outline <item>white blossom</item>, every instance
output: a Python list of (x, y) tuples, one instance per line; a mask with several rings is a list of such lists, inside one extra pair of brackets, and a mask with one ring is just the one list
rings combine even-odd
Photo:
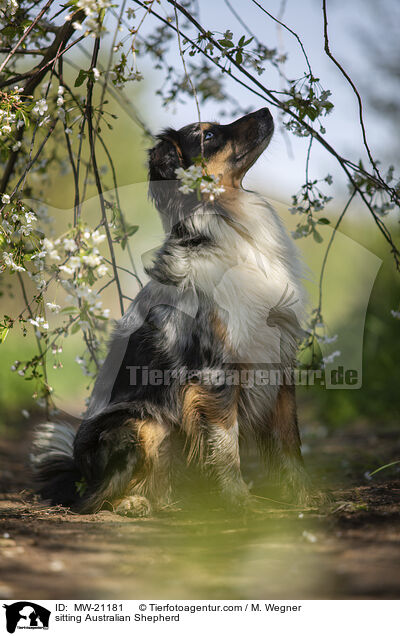
[(56, 261), (61, 260), (61, 257), (56, 249), (52, 249), (48, 254), (51, 259)]
[(215, 177), (215, 175), (209, 175), (205, 174), (201, 166), (191, 165), (188, 169), (180, 168), (176, 169), (175, 173), (178, 179), (182, 181), (182, 185), (177, 189), (184, 194), (188, 194), (195, 191), (198, 188), (200, 188), (200, 192), (210, 194), (210, 199), (213, 200), (215, 196), (217, 196), (225, 191), (224, 186), (220, 184), (220, 177)]
[(72, 256), (69, 260), (69, 265), (74, 271), (80, 267), (81, 263), (80, 257), (78, 256)]
[(60, 267), (59, 265), (59, 270), (69, 275), (73, 275), (74, 273), (74, 269), (65, 265), (61, 265)]
[(338, 350), (330, 354), (330, 355), (323, 357), (323, 360), (324, 364), (329, 364), (333, 362), (335, 358), (340, 356), (341, 354), (342, 353)]
[(179, 187), (179, 191), (183, 193), (184, 194), (189, 194), (189, 193), (194, 191), (194, 189), (189, 186), (190, 185), (185, 184)]
[(8, 0), (7, 7), (11, 14), (12, 15), (14, 15), (19, 7), (19, 5), (17, 1), (15, 0)]
[(56, 314), (60, 312), (61, 306), (57, 304), (51, 302), (47, 302), (46, 304), (52, 312), (56, 313)]
[(97, 275), (100, 277), (104, 276), (107, 272), (108, 270), (107, 266), (103, 264), (101, 264), (96, 270)]
[(33, 222), (33, 221), (37, 221), (37, 219), (36, 215), (32, 212), (26, 212), (25, 215), (26, 222), (29, 224)]
[(38, 125), (40, 126), (38, 127), (41, 127), (48, 123), (50, 120), (50, 116), (47, 116), (45, 117), (40, 121)]
[[(106, 239), (106, 235), (99, 232), (99, 230), (95, 230), (92, 234), (92, 237), (91, 237), (94, 244), (98, 244), (102, 242)], [(90, 236), (89, 232), (85, 232), (85, 237), (85, 238), (89, 238)], [(88, 233), (89, 235), (89, 236), (86, 236)]]
[(64, 248), (67, 252), (73, 252), (77, 250), (78, 248), (77, 244), (76, 243), (73, 239), (67, 238), (63, 240), (63, 244)]
[(46, 238), (45, 237), (42, 241), (42, 245), (46, 251), (50, 251), (54, 249), (54, 243), (50, 240)]
[(334, 342), (338, 339), (338, 334), (336, 334), (330, 337), (326, 335), (318, 336), (317, 337), (320, 342), (326, 344), (330, 344)]
[(101, 258), (102, 257), (97, 254), (94, 253), (87, 255), (83, 255), (82, 259), (85, 264), (91, 267), (95, 267), (99, 265), (101, 265)]
[(43, 98), (38, 101), (33, 109), (33, 111), (37, 113), (42, 117), (48, 109), (48, 106), (45, 99)]
[(19, 265), (14, 262), (12, 254), (11, 254), (7, 252), (3, 252), (2, 257), (6, 266), (11, 268), (12, 271), (17, 271), (19, 272), (26, 271), (25, 268)]
[(49, 327), (49, 325), (47, 321), (43, 317), (39, 316), (37, 316), (36, 319), (29, 319), (29, 322), (34, 326), (47, 330)]

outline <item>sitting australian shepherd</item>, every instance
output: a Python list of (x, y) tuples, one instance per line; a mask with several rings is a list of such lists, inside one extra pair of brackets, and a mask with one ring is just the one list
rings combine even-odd
[[(226, 125), (203, 122), (164, 131), (149, 154), (150, 195), (162, 217), (166, 238), (147, 272), (151, 278), (116, 325), (109, 352), (95, 384), (87, 412), (77, 434), (68, 423), (45, 423), (36, 432), (32, 460), (42, 497), (86, 514), (107, 507), (122, 515), (139, 516), (164, 507), (173, 500), (178, 465), (183, 461), (196, 464), (213, 479), (228, 505), (246, 505), (252, 497), (241, 473), (240, 443), (253, 439), (260, 452), (265, 471), (272, 466), (293, 499), (304, 503), (309, 493), (301, 456), (294, 387), (291, 381), (306, 298), (302, 286), (302, 267), (295, 248), (276, 213), (262, 197), (241, 187), (242, 178), (269, 144), (274, 128), (272, 116), (266, 107)], [(203, 152), (208, 174), (219, 178), (221, 186), (218, 196), (186, 190), (175, 176), (179, 168), (188, 169)]]

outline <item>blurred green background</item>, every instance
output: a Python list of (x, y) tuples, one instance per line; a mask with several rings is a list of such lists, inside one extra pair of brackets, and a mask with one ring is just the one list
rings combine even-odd
[[(355, 368), (362, 369), (362, 387), (355, 390), (299, 387), (300, 417), (305, 426), (323, 426), (328, 429), (351, 426), (356, 420), (390, 426), (398, 422), (400, 374), (398, 367), (400, 344), (398, 336), (399, 321), (390, 314), (392, 309), (398, 309), (399, 286), (387, 245), (381, 240), (372, 219), (354, 203), (340, 228), (329, 256), (323, 290), (323, 315), (331, 336), (337, 334), (339, 339), (323, 353), (341, 350), (341, 357), (335, 359), (335, 366), (344, 358), (355, 361)], [(162, 241), (163, 233), (156, 211), (147, 199), (146, 168), (146, 154), (150, 141), (119, 104), (114, 101), (109, 108), (118, 116), (111, 122), (112, 128), (103, 128), (102, 133), (115, 163), (122, 207), (128, 222), (139, 226), (139, 231), (129, 240), (141, 278), (145, 281), (141, 259)], [(26, 421), (20, 412), (26, 411), (37, 416), (37, 408), (31, 398), (34, 385), (10, 369), (15, 360), (27, 360), (35, 351), (36, 344), (31, 334), (24, 339), (16, 327), (1, 346), (0, 385), (0, 427), (11, 435), (15, 426)], [(79, 417), (90, 392), (90, 382), (82, 373), (75, 359), (84, 351), (80, 333), (61, 340), (63, 351), (60, 357), (64, 368), (53, 369), (51, 353), (49, 357), (49, 379), (57, 406), (66, 412)], [(48, 173), (35, 176), (34, 191), (41, 190), (41, 200), (49, 206), (49, 213), (55, 217), (54, 230), (55, 236), (67, 228), (72, 219), (73, 191), (71, 174), (52, 168)], [(334, 223), (342, 209), (344, 200), (338, 191), (324, 214), (331, 219), (332, 225), (322, 229), (324, 240), (321, 245), (309, 237), (296, 242), (309, 269), (307, 285), (310, 296), (310, 309), (317, 304), (319, 275), (323, 257)], [(266, 195), (278, 210), (288, 230), (293, 230), (298, 219), (289, 213), (291, 192), (280, 192), (268, 187), (268, 157), (262, 160), (265, 179), (254, 186)], [(4, 275), (1, 313), (12, 315), (20, 311), (23, 305), (15, 276)], [(84, 216), (89, 224), (98, 217), (98, 203), (92, 183), (88, 188)], [(139, 110), (151, 99), (147, 89), (129, 91), (129, 98)], [(103, 306), (110, 308), (112, 317), (119, 318), (117, 299), (111, 287), (104, 294)], [(99, 144), (98, 157), (107, 185), (112, 189), (111, 173), (104, 153)], [(122, 281), (126, 294), (133, 298), (139, 289), (133, 277), (123, 273)], [(119, 252), (120, 265), (130, 268), (126, 252)], [(48, 300), (55, 301), (55, 290), (50, 290)], [(392, 232), (399, 237), (398, 226), (393, 224)], [(13, 297), (8, 298), (7, 285), (11, 286)], [(153, 131), (159, 128), (158, 122), (153, 120)]]

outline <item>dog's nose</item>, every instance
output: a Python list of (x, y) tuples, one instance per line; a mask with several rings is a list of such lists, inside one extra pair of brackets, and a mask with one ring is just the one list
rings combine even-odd
[(260, 109), (259, 110), (254, 112), (253, 115), (261, 119), (265, 119), (272, 120), (272, 116), (268, 108), (266, 107)]

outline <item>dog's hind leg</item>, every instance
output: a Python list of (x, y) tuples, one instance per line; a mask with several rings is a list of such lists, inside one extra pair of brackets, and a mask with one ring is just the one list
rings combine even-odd
[(93, 421), (88, 420), (83, 422), (75, 439), (74, 448), (74, 455), (79, 472), (82, 476), (81, 483), (82, 494), (81, 499), (76, 507), (79, 513), (88, 513), (97, 512), (104, 508), (114, 509), (117, 502), (122, 499), (133, 476), (140, 468), (142, 462), (137, 433), (137, 422), (125, 414), (118, 412)]
[(140, 469), (132, 478), (126, 489), (124, 497), (117, 503), (115, 510), (118, 514), (130, 516), (146, 516), (151, 513), (152, 508), (161, 509), (169, 504), (171, 500), (172, 483), (171, 474), (172, 469), (171, 454), (170, 425), (152, 419), (135, 423), (136, 432), (142, 460)]

